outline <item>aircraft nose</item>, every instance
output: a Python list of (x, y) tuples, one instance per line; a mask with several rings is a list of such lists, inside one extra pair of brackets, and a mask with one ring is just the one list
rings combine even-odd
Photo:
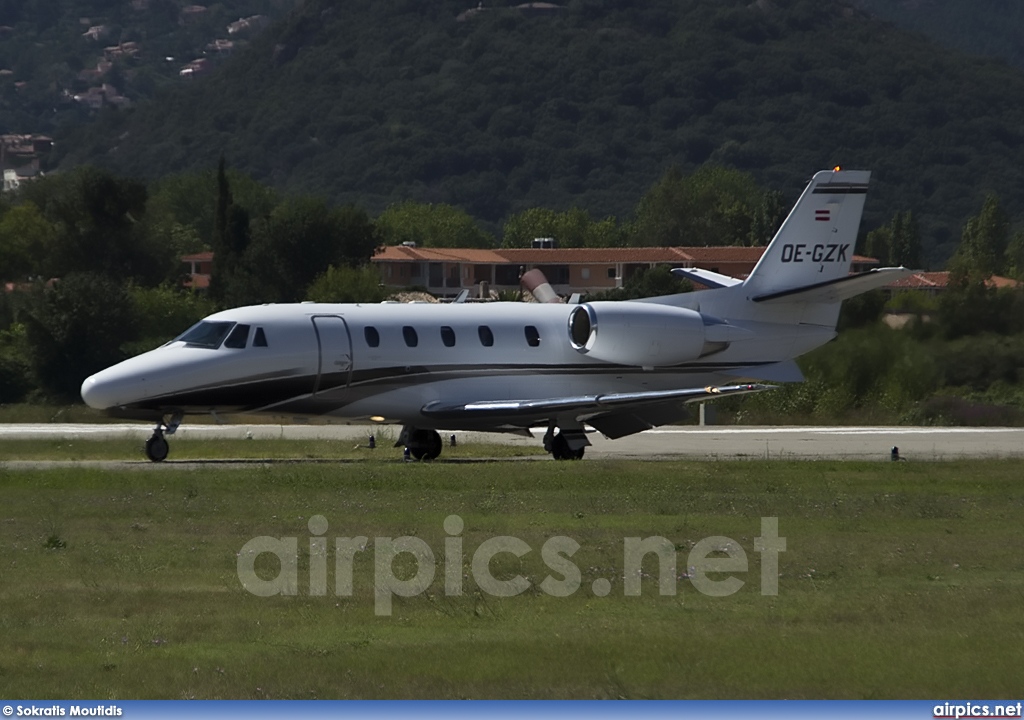
[(133, 382), (127, 378), (120, 377), (109, 369), (86, 378), (81, 387), (81, 396), (85, 403), (92, 408), (102, 410), (127, 403), (132, 399), (131, 395), (137, 395), (140, 389), (139, 382)]
[(95, 409), (106, 409), (113, 405), (109, 384), (100, 380), (98, 374), (89, 377), (84, 381), (81, 387), (81, 396), (84, 402), (89, 406)]

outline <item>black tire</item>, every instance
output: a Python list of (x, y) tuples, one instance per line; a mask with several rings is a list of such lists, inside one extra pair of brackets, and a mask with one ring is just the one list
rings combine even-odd
[(581, 446), (578, 450), (572, 450), (565, 439), (560, 432), (559, 434), (555, 435), (552, 441), (552, 454), (555, 460), (579, 460), (583, 458), (585, 446)]
[(146, 455), (151, 462), (161, 462), (166, 459), (169, 453), (169, 445), (162, 434), (155, 434), (146, 441), (145, 448)]
[(417, 460), (433, 460), (440, 456), (443, 447), (443, 443), (439, 433), (433, 430), (416, 430), (409, 446), (410, 454)]
[(440, 434), (433, 430), (427, 431), (427, 435), (428, 433), (427, 448), (422, 458), (428, 460), (433, 460), (439, 457), (442, 452), (443, 444)]

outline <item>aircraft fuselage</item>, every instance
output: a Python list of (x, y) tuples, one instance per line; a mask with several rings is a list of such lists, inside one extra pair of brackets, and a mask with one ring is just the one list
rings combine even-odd
[[(378, 305), (324, 304), (265, 305), (234, 309), (212, 315), (203, 322), (229, 324), (216, 348), (177, 340), (94, 375), (82, 387), (86, 403), (126, 416), (159, 418), (169, 413), (260, 412), (297, 416), (327, 415), (352, 420), (376, 419), (437, 429), (464, 429), (466, 421), (422, 414), (423, 407), (441, 401), (447, 404), (601, 394), (607, 392), (639, 392), (714, 385), (737, 380), (725, 372), (741, 367), (770, 363), (791, 356), (752, 340), (746, 352), (721, 352), (670, 367), (651, 367), (603, 362), (575, 349), (570, 342), (569, 318), (576, 305), (507, 303), (467, 304), (382, 304)], [(536, 417), (488, 418), (481, 423), (493, 429), (529, 426), (547, 419), (542, 411)], [(245, 327), (244, 344), (229, 337), (236, 328)]]

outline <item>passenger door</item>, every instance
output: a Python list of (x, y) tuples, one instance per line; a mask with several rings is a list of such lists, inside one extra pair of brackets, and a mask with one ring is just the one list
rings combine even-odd
[(312, 320), (319, 348), (319, 360), (317, 378), (313, 389), (314, 394), (338, 387), (347, 387), (350, 383), (353, 364), (352, 359), (352, 347), (348, 326), (341, 316), (314, 316)]

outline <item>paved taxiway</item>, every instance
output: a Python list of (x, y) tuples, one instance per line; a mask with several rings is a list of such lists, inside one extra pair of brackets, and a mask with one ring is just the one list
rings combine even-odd
[[(710, 459), (765, 458), (800, 459), (866, 459), (889, 460), (891, 447), (898, 446), (901, 457), (910, 460), (924, 460), (993, 457), (1024, 457), (1024, 428), (838, 427), (690, 427), (661, 428), (613, 441), (595, 433), (588, 435), (593, 445), (587, 451), (586, 458), (663, 458), (681, 457)], [(392, 426), (336, 425), (184, 425), (170, 439), (172, 461), (174, 441), (179, 438), (326, 439), (365, 444), (371, 432), (378, 432), (379, 448), (384, 452), (393, 452), (388, 446), (399, 430)], [(4, 459), (3, 440), (40, 438), (79, 440), (129, 437), (146, 438), (153, 431), (149, 425), (135, 424), (0, 424), (0, 462)], [(511, 435), (465, 432), (454, 433), (459, 443), (480, 442), (538, 445), (542, 432), (537, 432), (534, 439)]]

